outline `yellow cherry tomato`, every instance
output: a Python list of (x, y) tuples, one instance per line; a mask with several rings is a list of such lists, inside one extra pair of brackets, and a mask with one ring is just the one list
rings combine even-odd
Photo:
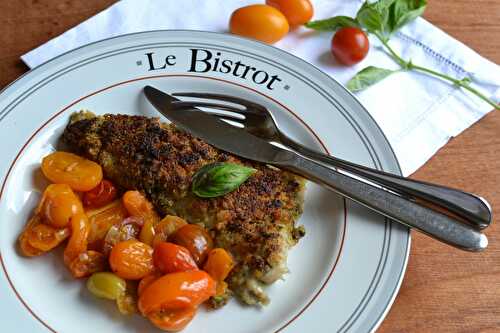
[(80, 200), (68, 185), (64, 184), (51, 184), (46, 189), (43, 195), (40, 205), (40, 212), (43, 216), (44, 222), (57, 228), (62, 228), (67, 226), (74, 215), (83, 213), (83, 207)]
[(313, 15), (313, 6), (309, 0), (266, 0), (266, 4), (276, 8), (277, 9), (282, 12), (287, 19), (290, 26), (295, 26), (302, 25), (310, 21)]
[(273, 7), (266, 5), (257, 4), (240, 8), (232, 13), (229, 24), (231, 33), (259, 40), (270, 44), (278, 41), (284, 37), (289, 31), (289, 25), (287, 19), (280, 11)]
[(41, 167), (43, 173), (51, 182), (59, 184), (68, 184), (73, 190), (80, 191), (89, 191), (98, 185), (101, 181), (103, 177), (102, 169), (99, 164), (71, 153), (65, 152), (54, 152), (43, 159)]

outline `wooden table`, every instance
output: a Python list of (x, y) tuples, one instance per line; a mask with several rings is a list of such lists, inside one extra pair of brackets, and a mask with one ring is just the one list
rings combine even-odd
[[(379, 331), (384, 332), (500, 332), (500, 228), (498, 219), (486, 232), (491, 243), (487, 251), (479, 254), (462, 252), (440, 244), (417, 233), (413, 233), (412, 247), (407, 273), (396, 301)], [(0, 89), (29, 69), (19, 59), (20, 55), (56, 36), (112, 4), (113, 0), (64, 1), (60, 0), (1, 0), (0, 8)], [(482, 195), (490, 201), (496, 214), (500, 214), (500, 112), (491, 113), (479, 122), (452, 140), (412, 177), (464, 189)], [(496, 63), (500, 63), (500, 0), (433, 0), (430, 4), (425, 15), (427, 19)]]

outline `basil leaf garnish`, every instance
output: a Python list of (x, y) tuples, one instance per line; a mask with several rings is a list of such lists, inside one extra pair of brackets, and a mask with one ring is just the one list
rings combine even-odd
[(235, 190), (253, 174), (258, 170), (235, 163), (213, 163), (204, 166), (195, 173), (192, 180), (192, 190), (195, 195), (204, 198), (211, 198), (225, 195), (226, 194)]
[(355, 92), (360, 91), (382, 80), (396, 71), (380, 68), (372, 66), (369, 66), (360, 71), (347, 83), (347, 87), (350, 91)]
[(359, 27), (358, 22), (354, 19), (350, 17), (346, 16), (335, 16), (327, 19), (308, 22), (304, 25), (307, 27), (319, 31), (335, 31), (341, 28), (346, 27)]

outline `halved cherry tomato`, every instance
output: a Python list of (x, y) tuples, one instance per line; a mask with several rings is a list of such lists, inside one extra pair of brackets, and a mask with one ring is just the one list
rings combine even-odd
[(261, 4), (256, 4), (243, 7), (238, 9), (232, 13), (229, 24), (230, 32), (239, 35), (256, 39), (268, 43), (274, 43), (283, 38), (289, 32), (289, 25), (287, 19), (280, 11), (273, 7)]
[(98, 164), (74, 154), (66, 152), (55, 152), (43, 158), (41, 167), (44, 175), (52, 182), (58, 184), (68, 184), (73, 190), (82, 191), (89, 191), (98, 185), (101, 181), (103, 176), (102, 169)]
[(169, 237), (169, 241), (182, 246), (189, 250), (193, 258), (198, 266), (201, 266), (204, 262), (208, 254), (213, 247), (213, 241), (211, 237), (206, 230), (206, 229), (198, 225), (192, 224), (188, 224), (178, 229), (174, 234)]
[(110, 228), (114, 225), (119, 225), (128, 215), (128, 214), (120, 200), (117, 200), (112, 203), (100, 209), (85, 211), (89, 219), (90, 230), (88, 238), (88, 244), (89, 248), (101, 251), (103, 247), (105, 238)]
[(155, 234), (153, 241), (153, 246), (156, 246), (158, 243), (167, 241), (168, 237), (177, 231), (177, 230), (188, 223), (185, 220), (177, 216), (167, 215), (158, 223), (154, 226)]
[(217, 281), (221, 281), (225, 280), (234, 266), (234, 261), (232, 257), (225, 249), (219, 248), (215, 248), (209, 252), (208, 257), (203, 269), (208, 273)]
[(199, 268), (196, 264), (189, 251), (185, 248), (181, 246), (171, 243), (165, 242), (161, 242), (155, 246), (153, 255), (153, 259), (155, 267), (163, 273), (171, 273), (183, 271), (197, 270)]
[(66, 227), (69, 223), (72, 216), (83, 213), (83, 208), (79, 198), (75, 194), (69, 186), (65, 184), (51, 184), (45, 190), (40, 203), (40, 210), (45, 222), (55, 227), (60, 228)]
[(152, 254), (153, 254), (153, 249), (147, 244), (134, 240), (130, 240), (122, 242), (116, 244), (111, 251), (109, 260), (112, 270), (120, 277), (125, 279), (136, 280), (140, 279), (151, 273), (154, 269)]
[(359, 62), (365, 58), (369, 50), (369, 41), (365, 33), (361, 29), (354, 27), (345, 27), (338, 30), (332, 38), (331, 50), (336, 59), (341, 63), (345, 65), (352, 65)]
[(29, 244), (34, 248), (42, 251), (47, 252), (58, 246), (60, 244), (67, 238), (69, 237), (70, 233), (68, 228), (57, 229), (51, 226), (44, 224), (38, 224), (30, 229), (27, 236)]
[(40, 250), (35, 248), (29, 244), (28, 235), (30, 230), (35, 226), (42, 223), (42, 219), (41, 215), (37, 212), (28, 222), (24, 228), (23, 232), (19, 235), (18, 242), (21, 254), (28, 257), (37, 256), (43, 254), (44, 252)]
[(127, 191), (123, 196), (122, 200), (125, 207), (131, 216), (141, 217), (144, 221), (139, 238), (142, 242), (152, 246), (155, 233), (154, 227), (160, 219), (153, 206), (139, 191)]
[(153, 312), (164, 310), (175, 310), (189, 307), (194, 308), (205, 301), (210, 297), (214, 295), (216, 290), (215, 281), (204, 271), (196, 270), (198, 271), (180, 272), (167, 274), (151, 283), (142, 293), (139, 298), (138, 306), (140, 311), (143, 315), (147, 315)]
[(312, 19), (313, 13), (313, 6), (309, 0), (266, 0), (266, 4), (276, 8), (284, 14), (288, 21), (291, 26), (295, 26), (304, 24)]
[(101, 253), (96, 251), (88, 250), (88, 251), (81, 253), (73, 260), (69, 266), (69, 269), (73, 276), (73, 277), (78, 278), (89, 276), (94, 273), (104, 271), (106, 267), (106, 260), (105, 256)]
[(177, 332), (185, 328), (191, 321), (194, 317), (196, 313), (196, 308), (189, 307), (181, 309), (174, 310), (162, 311), (162, 310), (150, 313), (146, 316), (155, 326), (163, 330), (170, 332)]
[(113, 247), (118, 243), (124, 241), (138, 238), (141, 228), (141, 224), (143, 223), (142, 219), (135, 217), (128, 217), (119, 224), (112, 226), (108, 231), (105, 237), (104, 242), (102, 249), (104, 255), (109, 255)]
[(140, 296), (145, 289), (153, 282), (162, 276), (162, 273), (158, 272), (159, 271), (154, 271), (146, 276), (140, 280), (137, 291), (138, 295)]
[(89, 222), (87, 216), (84, 214), (77, 214), (71, 218), (71, 236), (66, 247), (64, 251), (64, 263), (69, 267), (73, 261), (80, 253), (84, 253), (87, 249), (88, 236), (90, 228)]
[(111, 182), (107, 180), (102, 180), (98, 185), (89, 191), (84, 193), (82, 199), (84, 206), (89, 207), (98, 208), (106, 205), (110, 203), (116, 199), (117, 194), (117, 190), (115, 186)]

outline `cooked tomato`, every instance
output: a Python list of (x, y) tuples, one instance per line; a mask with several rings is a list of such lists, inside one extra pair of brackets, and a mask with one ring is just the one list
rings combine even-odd
[(119, 277), (132, 280), (138, 280), (146, 276), (154, 270), (153, 260), (152, 256), (153, 250), (149, 245), (135, 240), (130, 240), (118, 243), (117, 243), (110, 252), (109, 262), (112, 269)]
[(71, 218), (71, 236), (66, 247), (64, 251), (64, 261), (67, 266), (71, 265), (72, 261), (81, 253), (84, 253), (87, 249), (88, 236), (90, 228), (89, 222), (87, 216), (84, 214), (77, 214)]
[(104, 206), (110, 203), (116, 199), (117, 194), (117, 190), (115, 186), (111, 182), (107, 180), (102, 180), (98, 185), (89, 191), (84, 193), (82, 199), (84, 206), (88, 207), (97, 208)]
[(51, 184), (45, 189), (40, 205), (40, 210), (45, 222), (55, 227), (60, 228), (66, 227), (69, 223), (72, 216), (83, 213), (83, 208), (79, 198), (75, 194), (69, 186), (65, 184)]
[(154, 263), (155, 267), (163, 273), (171, 273), (183, 271), (197, 270), (199, 268), (196, 264), (189, 251), (185, 248), (179, 245), (171, 243), (165, 242), (161, 242), (155, 246), (153, 256)]
[(52, 182), (58, 184), (68, 184), (73, 190), (82, 191), (88, 191), (94, 188), (101, 182), (103, 174), (102, 169), (98, 164), (74, 154), (66, 152), (54, 152), (43, 159), (41, 167), (44, 175)]
[(338, 30), (333, 37), (331, 47), (332, 53), (339, 62), (345, 65), (352, 65), (359, 62), (365, 58), (369, 50), (369, 41), (365, 33), (361, 29), (354, 27), (346, 27)]
[(90, 249), (102, 251), (105, 238), (109, 230), (112, 226), (121, 224), (128, 215), (128, 214), (120, 200), (117, 200), (112, 203), (99, 209), (85, 211), (89, 219), (90, 230), (88, 238), (88, 244)]
[(152, 246), (155, 234), (155, 230), (154, 228), (160, 219), (153, 206), (139, 191), (127, 191), (123, 196), (122, 200), (125, 207), (131, 216), (141, 217), (144, 221), (139, 238), (142, 242)]
[(158, 223), (154, 227), (154, 233), (155, 233), (153, 241), (153, 246), (155, 246), (161, 242), (167, 241), (168, 237), (177, 231), (181, 227), (187, 224), (185, 220), (179, 217), (171, 215), (167, 215)]
[(198, 225), (192, 224), (188, 224), (178, 229), (174, 234), (169, 237), (169, 241), (182, 246), (189, 250), (197, 265), (200, 266), (203, 264), (208, 254), (213, 247), (213, 241), (211, 237), (206, 230), (206, 229)]
[(266, 0), (266, 4), (276, 8), (283, 13), (286, 18), (291, 26), (295, 26), (302, 25), (309, 21), (313, 15), (313, 6), (309, 0)]
[(208, 257), (203, 269), (208, 273), (217, 281), (221, 281), (225, 280), (234, 266), (234, 261), (232, 257), (225, 249), (219, 248), (215, 248), (209, 252)]
[(205, 301), (210, 297), (214, 295), (216, 290), (215, 281), (204, 271), (197, 270), (197, 271), (180, 272), (167, 274), (147, 286), (140, 296), (138, 304), (139, 309), (142, 314), (147, 315), (153, 312), (162, 310), (166, 311), (187, 308), (194, 308)]
[(135, 217), (128, 217), (119, 224), (117, 225), (113, 225), (108, 231), (105, 237), (103, 247), (103, 253), (108, 256), (114, 246), (115, 245), (120, 242), (133, 239), (137, 239), (139, 235), (141, 229), (142, 219)]
[(147, 315), (147, 318), (157, 327), (163, 330), (170, 332), (177, 332), (185, 328), (191, 321), (194, 317), (196, 313), (196, 308), (186, 308), (175, 310), (161, 311), (163, 310), (153, 312)]
[(277, 9), (267, 5), (257, 4), (240, 8), (233, 12), (230, 19), (229, 27), (231, 33), (259, 40), (268, 43), (275, 43), (284, 37), (289, 32), (289, 25), (285, 16)]
[(142, 278), (139, 283), (138, 286), (137, 292), (139, 296), (140, 296), (145, 289), (153, 282), (162, 276), (163, 274), (157, 271), (155, 271), (151, 273)]
[(106, 260), (105, 256), (101, 253), (96, 251), (89, 250), (79, 254), (71, 263), (69, 267), (70, 272), (72, 273), (73, 277), (78, 278), (89, 276), (94, 273), (104, 271), (106, 267)]

